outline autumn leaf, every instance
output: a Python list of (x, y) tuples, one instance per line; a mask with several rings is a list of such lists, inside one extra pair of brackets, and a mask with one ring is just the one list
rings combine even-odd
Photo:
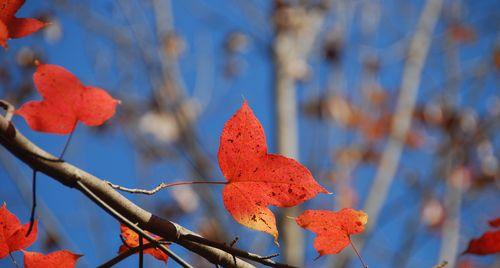
[(80, 121), (89, 126), (97, 126), (102, 124), (114, 115), (116, 106), (120, 102), (114, 99), (104, 90), (96, 87), (83, 85), (75, 76), (61, 66), (53, 65), (43, 64), (38, 66), (33, 78), (36, 86), (43, 98), (43, 101), (31, 101), (24, 104), (16, 113), (24, 117), (28, 124), (33, 130), (57, 134), (68, 134), (72, 132), (76, 126), (77, 122)]
[(37, 31), (43, 27), (47, 25), (47, 23), (31, 18), (18, 18), (14, 16), (24, 3), (24, 0), (0, 0), (0, 45), (7, 48), (7, 40), (10, 38), (20, 38), (31, 34)]
[(349, 208), (344, 208), (338, 212), (323, 210), (307, 210), (296, 219), (296, 223), (303, 228), (307, 229), (317, 234), (317, 236), (314, 241), (314, 248), (316, 249), (320, 256), (327, 254), (337, 254), (350, 244), (350, 235), (360, 233), (364, 231), (364, 226), (368, 220), (368, 216), (363, 211), (359, 211)]
[(264, 131), (260, 123), (249, 106), (245, 101), (242, 106), (231, 119), (227, 121), (222, 131), (218, 156), (218, 161), (223, 174), (229, 183), (224, 187), (222, 195), (225, 207), (237, 222), (250, 228), (268, 233), (274, 236), (276, 242), (278, 235), (275, 218), (268, 206), (291, 207), (299, 204), (315, 196), (319, 193), (329, 193), (316, 182), (308, 169), (292, 159), (279, 155), (268, 153)]
[(6, 208), (5, 202), (0, 209), (0, 259), (1, 259), (7, 256), (11, 253), (15, 251), (23, 249), (29, 246), (35, 242), (37, 238), (37, 221), (34, 221), (33, 228), (28, 236), (26, 236), (29, 228), (30, 222), (23, 225), (20, 223), (19, 219)]
[(492, 254), (500, 252), (500, 229), (495, 231), (489, 231), (484, 233), (481, 237), (474, 239), (470, 241), (468, 246), (464, 253), (464, 254), (469, 253), (469, 254), (484, 255)]
[[(121, 245), (119, 249), (119, 253), (125, 252), (130, 248), (139, 247), (139, 235), (134, 231), (124, 225), (120, 225), (121, 236), (123, 239), (124, 245)], [(143, 249), (143, 253), (152, 255), (155, 258), (161, 261), (167, 262), (168, 256), (164, 252), (159, 249), (155, 248), (149, 248), (144, 250)], [(159, 240), (162, 238), (148, 232), (151, 235)], [(145, 245), (150, 242), (143, 238), (143, 244)]]
[(67, 250), (59, 250), (61, 251), (56, 251), (46, 255), (36, 252), (23, 251), (24, 255), (24, 262), (25, 268), (70, 268), (75, 267), (77, 260), (83, 255), (75, 254)]

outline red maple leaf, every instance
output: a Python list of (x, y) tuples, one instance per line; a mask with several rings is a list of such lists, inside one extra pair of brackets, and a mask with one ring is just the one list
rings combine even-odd
[(43, 27), (47, 25), (47, 23), (31, 18), (18, 18), (14, 16), (24, 3), (24, 0), (0, 0), (0, 45), (7, 48), (7, 40), (10, 38), (20, 38), (31, 34), (37, 31)]
[(320, 256), (327, 254), (337, 254), (350, 244), (350, 235), (360, 233), (364, 231), (364, 226), (368, 220), (368, 216), (363, 211), (359, 211), (349, 208), (345, 208), (337, 212), (324, 210), (307, 210), (296, 219), (297, 224), (303, 228), (307, 229), (317, 234), (317, 236), (314, 241), (314, 248), (316, 249)]
[[(134, 231), (124, 225), (120, 225), (121, 236), (123, 239), (124, 245), (121, 245), (119, 249), (119, 253), (125, 252), (130, 248), (139, 247), (139, 235)], [(150, 254), (155, 258), (161, 261), (168, 262), (168, 256), (164, 252), (159, 249), (155, 248), (149, 248), (144, 250), (144, 254)], [(143, 238), (143, 246), (150, 242)], [(155, 240), (160, 240), (161, 238), (154, 235), (155, 234), (147, 233), (158, 239)]]
[(500, 252), (500, 229), (495, 231), (489, 231), (484, 233), (481, 237), (471, 240), (464, 254), (468, 253), (472, 254), (481, 255), (485, 255), (492, 254)]
[(1, 259), (7, 256), (11, 253), (15, 251), (23, 249), (29, 246), (35, 242), (37, 238), (37, 221), (34, 221), (33, 228), (28, 236), (26, 236), (29, 228), (30, 223), (27, 223), (21, 226), (19, 219), (6, 208), (5, 202), (0, 209), (0, 259)]
[(102, 124), (115, 114), (116, 106), (120, 101), (113, 99), (105, 90), (95, 87), (83, 85), (74, 75), (62, 67), (55, 65), (42, 64), (38, 66), (36, 71), (33, 76), (34, 82), (38, 90), (45, 100), (41, 101), (31, 101), (24, 104), (16, 113), (24, 117), (28, 124), (33, 130), (57, 134), (68, 134), (72, 132), (76, 126), (77, 122), (80, 121), (89, 126), (97, 126)]
[(222, 131), (218, 156), (219, 165), (228, 183), (224, 188), (222, 195), (225, 207), (237, 222), (247, 227), (271, 234), (277, 240), (278, 235), (275, 218), (268, 206), (291, 207), (299, 204), (315, 196), (319, 193), (329, 193), (316, 182), (308, 169), (292, 159), (279, 155), (268, 153), (264, 131), (260, 123), (249, 106), (245, 101), (242, 106), (231, 119), (226, 122)]
[(77, 260), (83, 255), (75, 254), (67, 250), (59, 250), (61, 251), (56, 251), (46, 255), (36, 252), (23, 251), (24, 255), (24, 262), (25, 268), (70, 268), (75, 267)]

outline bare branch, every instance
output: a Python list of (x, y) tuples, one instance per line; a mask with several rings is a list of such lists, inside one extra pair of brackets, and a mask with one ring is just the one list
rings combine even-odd
[(202, 237), (197, 235), (190, 234), (188, 235), (182, 236), (182, 238), (188, 240), (211, 246), (213, 247), (229, 253), (235, 256), (243, 258), (257, 262), (265, 265), (270, 267), (287, 268), (291, 268), (295, 266), (285, 264), (277, 263), (268, 259), (272, 258), (275, 254), (268, 256), (262, 256), (252, 253), (247, 252), (227, 245), (225, 243), (221, 243), (208, 240)]
[(365, 211), (370, 216), (370, 221), (367, 225), (367, 231), (371, 231), (377, 220), (395, 175), (399, 161), (410, 126), (419, 86), (421, 73), (430, 47), (431, 36), (440, 13), (443, 0), (428, 0), (421, 15), (417, 30), (411, 42), (408, 54), (409, 55), (404, 70), (400, 93), (391, 127), (392, 127), (388, 142), (382, 156), (380, 165), (377, 171), (371, 190), (365, 203)]
[(143, 189), (133, 188), (129, 188), (114, 184), (108, 181), (105, 181), (108, 185), (117, 190), (118, 190), (130, 193), (139, 194), (152, 195), (163, 189), (174, 186), (186, 185), (197, 184), (211, 184), (224, 185), (228, 183), (224, 181), (185, 181), (170, 183), (161, 183), (157, 186), (154, 188), (149, 190)]
[[(64, 185), (71, 188), (75, 188), (83, 192), (85, 188), (91, 193), (100, 199), (111, 208), (116, 211), (130, 221), (136, 223), (139, 228), (146, 230), (174, 243), (176, 243), (201, 256), (213, 263), (228, 267), (254, 267), (254, 266), (235, 257), (229, 253), (209, 245), (187, 239), (188, 235), (195, 236), (199, 236), (187, 229), (177, 224), (154, 215), (138, 206), (118, 193), (104, 181), (72, 165), (61, 160), (38, 147), (17, 131), (13, 124), (4, 117), (0, 115), (0, 142), (9, 152), (32, 168), (37, 170), (58, 181)], [(240, 251), (252, 256), (252, 254), (242, 250)], [(212, 242), (205, 239), (204, 242)]]

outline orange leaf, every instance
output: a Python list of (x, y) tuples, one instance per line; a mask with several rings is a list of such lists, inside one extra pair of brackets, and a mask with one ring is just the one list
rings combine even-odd
[(40, 21), (36, 19), (28, 18), (18, 18), (14, 16), (24, 3), (24, 0), (0, 0), (0, 45), (7, 48), (7, 40), (10, 38), (20, 38), (31, 34), (37, 31), (43, 27), (47, 25), (47, 23)]
[(23, 105), (16, 113), (24, 117), (30, 127), (34, 130), (44, 132), (59, 134), (68, 134), (73, 131), (78, 121), (80, 121), (89, 126), (97, 126), (102, 124), (114, 115), (116, 106), (120, 102), (114, 99), (105, 91), (99, 88), (90, 86), (86, 86), (81, 83), (78, 78), (62, 67), (54, 65), (39, 65), (33, 77), (36, 87), (45, 100), (41, 101), (31, 101)]
[[(119, 253), (125, 252), (130, 248), (139, 247), (139, 235), (134, 231), (124, 225), (120, 225), (121, 235), (124, 241), (124, 245), (120, 246)], [(155, 248), (150, 248), (143, 250), (144, 254), (150, 254), (155, 258), (162, 261), (167, 262), (168, 256), (164, 252), (159, 249)], [(160, 240), (162, 238), (148, 232), (151, 235), (157, 238), (156, 240)], [(145, 245), (150, 242), (143, 238), (143, 244)]]
[(469, 243), (468, 247), (464, 253), (467, 253), (479, 255), (485, 255), (492, 254), (500, 252), (500, 229), (495, 231), (490, 231), (486, 232), (480, 237), (476, 239), (472, 239)]
[(61, 251), (56, 251), (46, 255), (36, 252), (23, 251), (24, 255), (24, 262), (25, 268), (70, 268), (75, 267), (77, 260), (83, 255), (75, 254), (67, 250), (59, 250)]
[(278, 234), (274, 215), (268, 207), (270, 205), (282, 207), (289, 207), (297, 205), (315, 196), (319, 193), (329, 193), (316, 182), (308, 169), (293, 159), (278, 155), (268, 153), (264, 131), (260, 123), (249, 106), (245, 101), (242, 106), (231, 119), (227, 121), (222, 131), (218, 156), (219, 165), (228, 183), (224, 188), (222, 195), (225, 207), (237, 222), (250, 228), (268, 233), (274, 236), (276, 242)]
[(26, 236), (30, 223), (27, 223), (23, 225), (20, 223), (19, 219), (6, 208), (5, 202), (0, 209), (0, 259), (1, 259), (7, 256), (12, 252), (23, 249), (29, 246), (35, 242), (37, 238), (37, 221), (34, 222), (33, 228), (28, 236)]
[(297, 224), (303, 228), (307, 229), (317, 234), (317, 236), (314, 241), (314, 247), (321, 256), (327, 254), (337, 254), (350, 244), (350, 235), (360, 233), (364, 231), (364, 226), (368, 220), (368, 216), (363, 211), (359, 211), (349, 208), (345, 208), (337, 212), (322, 210), (307, 210), (296, 219)]

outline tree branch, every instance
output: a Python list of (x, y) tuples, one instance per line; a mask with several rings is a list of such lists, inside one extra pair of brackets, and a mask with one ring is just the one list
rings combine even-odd
[(25, 137), (16, 129), (12, 123), (3, 116), (0, 116), (0, 143), (11, 153), (20, 160), (32, 168), (37, 170), (58, 181), (64, 185), (71, 188), (75, 188), (82, 191), (82, 184), (109, 206), (142, 229), (146, 230), (174, 243), (176, 243), (201, 256), (213, 263), (228, 267), (254, 267), (254, 266), (230, 254), (219, 249), (186, 239), (187, 235), (199, 236), (187, 229), (177, 224), (154, 215), (138, 206), (118, 193), (103, 180), (96, 177), (72, 165), (61, 160), (38, 147)]
[(174, 186), (186, 185), (199, 184), (211, 184), (224, 185), (228, 183), (225, 181), (183, 181), (171, 183), (165, 183), (163, 182), (154, 188), (149, 190), (136, 188), (129, 188), (115, 184), (112, 183), (108, 181), (105, 181), (108, 185), (117, 190), (135, 194), (139, 194), (152, 195), (163, 189), (168, 188)]

